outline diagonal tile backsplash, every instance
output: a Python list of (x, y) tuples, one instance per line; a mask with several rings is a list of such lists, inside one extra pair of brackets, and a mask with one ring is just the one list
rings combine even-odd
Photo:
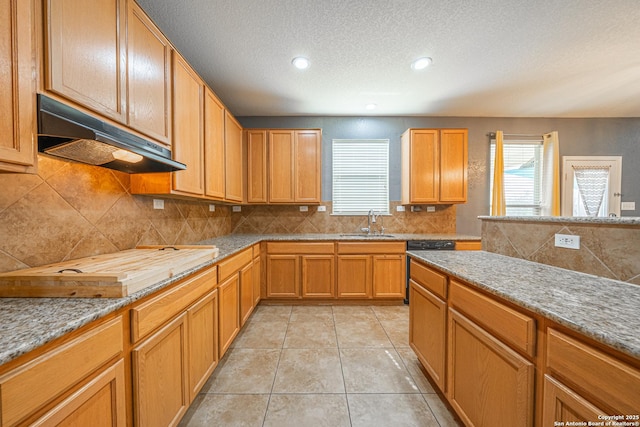
[(39, 155), (38, 175), (18, 174), (0, 174), (0, 271), (8, 271), (132, 248), (140, 244), (186, 244), (231, 233), (231, 218), (230, 207), (217, 205), (215, 212), (208, 212), (208, 202), (197, 202), (174, 199), (165, 199), (165, 210), (154, 210), (152, 197), (130, 195), (129, 190), (129, 175), (107, 169), (57, 160)]

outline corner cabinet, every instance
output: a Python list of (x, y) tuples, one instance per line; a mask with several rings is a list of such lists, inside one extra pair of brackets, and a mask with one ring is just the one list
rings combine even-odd
[(34, 2), (21, 0), (0, 0), (0, 136), (0, 171), (36, 173), (36, 154), (35, 87)]
[(465, 203), (467, 199), (467, 174), (468, 152), (467, 129), (409, 129), (401, 136), (402, 158), (402, 204), (444, 204)]
[(321, 202), (321, 176), (322, 138), (320, 129), (250, 129), (245, 132), (245, 136), (247, 151), (247, 203), (286, 204), (315, 204)]

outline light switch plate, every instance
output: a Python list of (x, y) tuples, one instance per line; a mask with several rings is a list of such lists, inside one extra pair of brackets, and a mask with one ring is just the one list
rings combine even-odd
[(436, 210), (435, 206), (427, 206), (427, 212), (435, 212)]
[(396, 207), (396, 211), (399, 212), (405, 212), (405, 206), (400, 205)]
[(241, 212), (241, 206), (232, 206), (232, 212)]
[(308, 212), (308, 206), (299, 206), (299, 211), (302, 212)]
[(635, 202), (622, 202), (621, 205), (621, 210), (634, 210), (636, 209), (635, 204)]
[(209, 206), (209, 211), (211, 212), (215, 212), (215, 205), (211, 204)]
[(164, 200), (160, 199), (153, 199), (153, 208), (156, 209), (164, 209)]
[(575, 235), (555, 234), (555, 246), (558, 247), (572, 249), (580, 249), (580, 236)]

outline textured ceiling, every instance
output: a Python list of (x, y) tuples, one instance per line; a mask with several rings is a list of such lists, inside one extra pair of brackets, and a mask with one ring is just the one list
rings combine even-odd
[[(640, 117), (640, 2), (636, 0), (477, 0), (430, 1), (426, 0), (137, 0), (140, 4), (236, 116), (325, 115), (410, 115), (508, 117)], [(422, 71), (413, 71), (410, 62), (420, 56), (432, 56), (434, 65)], [(290, 65), (294, 56), (307, 56), (311, 61), (310, 68), (301, 72)], [(373, 112), (364, 108), (369, 102), (379, 105)]]

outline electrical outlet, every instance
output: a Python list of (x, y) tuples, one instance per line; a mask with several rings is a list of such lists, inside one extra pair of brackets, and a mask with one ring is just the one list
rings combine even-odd
[(232, 206), (232, 212), (241, 212), (241, 206)]
[(555, 234), (555, 246), (558, 247), (572, 249), (580, 249), (580, 236), (575, 235)]
[(405, 212), (405, 206), (401, 205), (400, 205), (396, 207), (396, 211), (399, 212)]
[(308, 206), (299, 206), (299, 211), (302, 212), (308, 212)]
[(153, 199), (153, 208), (156, 209), (164, 209), (164, 200), (160, 199)]
[(326, 206), (322, 205), (317, 207), (317, 212), (326, 212)]
[(215, 205), (211, 204), (209, 206), (209, 211), (211, 212), (215, 212)]
[(635, 204), (635, 202), (622, 202), (621, 205), (621, 210), (634, 210), (636, 209)]
[(435, 212), (436, 210), (435, 206), (427, 206), (427, 212)]

